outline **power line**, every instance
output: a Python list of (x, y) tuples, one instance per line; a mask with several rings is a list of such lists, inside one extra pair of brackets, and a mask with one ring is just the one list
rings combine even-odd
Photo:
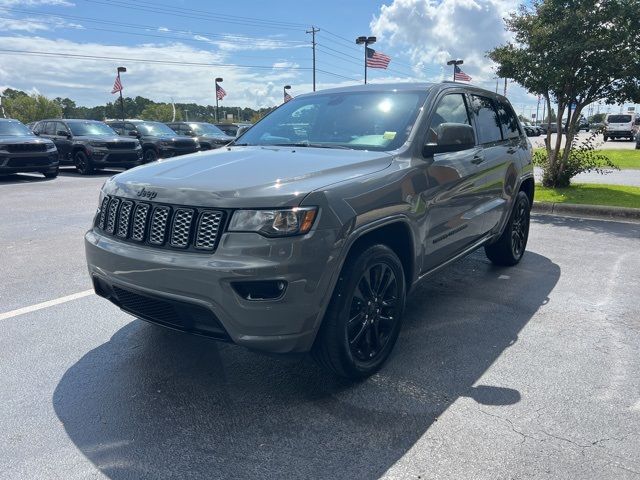
[(302, 30), (298, 27), (260, 23), (260, 21), (247, 21), (228, 19), (221, 19), (212, 14), (188, 14), (181, 10), (163, 8), (156, 5), (152, 6), (138, 5), (131, 5), (126, 3), (115, 1), (86, 0), (84, 1), (112, 7), (114, 6), (143, 12), (170, 15), (173, 17), (178, 17), (203, 20), (203, 18), (211, 20), (215, 20), (224, 23), (234, 24), (262, 28), (274, 28), (290, 30)]

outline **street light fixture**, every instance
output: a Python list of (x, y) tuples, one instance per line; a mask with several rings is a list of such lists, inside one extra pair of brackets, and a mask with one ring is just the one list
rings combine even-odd
[(219, 106), (218, 101), (219, 103), (218, 94), (218, 83), (223, 82), (223, 78), (219, 77), (215, 77), (215, 84), (216, 104), (216, 122), (219, 122)]
[(364, 44), (364, 83), (367, 84), (367, 52), (368, 46), (376, 42), (377, 38), (374, 36), (358, 36), (355, 41), (358, 45)]
[(283, 100), (285, 104), (287, 100), (287, 90), (291, 89), (291, 86), (289, 85), (285, 85), (283, 88)]
[[(122, 93), (122, 88), (120, 88), (119, 94), (120, 98), (121, 108), (121, 113), (123, 124), (123, 129), (124, 127), (125, 118), (124, 105)], [(120, 66), (118, 67), (117, 68), (117, 75), (120, 85), (121, 83), (120, 78), (120, 74), (125, 72), (127, 71), (126, 67)]]
[(461, 65), (465, 62), (461, 59), (451, 59), (453, 60), (449, 60), (447, 63), (448, 66), (453, 65), (453, 81), (455, 81), (455, 74), (456, 66)]

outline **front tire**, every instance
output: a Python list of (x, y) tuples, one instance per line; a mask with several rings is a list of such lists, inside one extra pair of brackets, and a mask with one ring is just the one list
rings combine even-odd
[(337, 375), (354, 380), (365, 378), (373, 374), (382, 366), (389, 356), (397, 339), (400, 329), (406, 294), (405, 278), (401, 261), (392, 249), (382, 244), (376, 244), (349, 256), (343, 268), (328, 309), (312, 350), (312, 355), (321, 366)]
[(143, 156), (143, 163), (145, 164), (153, 162), (157, 160), (158, 159), (158, 155), (154, 149), (152, 148), (148, 148), (150, 149), (145, 150)]
[(57, 167), (53, 170), (49, 171), (43, 171), (42, 173), (46, 179), (53, 179), (59, 176), (59, 167)]
[(529, 198), (524, 192), (520, 191), (516, 197), (511, 215), (507, 224), (502, 234), (497, 241), (489, 245), (485, 246), (485, 252), (487, 256), (495, 265), (506, 266), (512, 266), (518, 264), (525, 252), (528, 239), (530, 220), (530, 205)]
[(83, 150), (78, 150), (74, 155), (74, 163), (77, 170), (81, 175), (88, 175), (94, 173), (94, 168), (92, 163), (90, 159)]

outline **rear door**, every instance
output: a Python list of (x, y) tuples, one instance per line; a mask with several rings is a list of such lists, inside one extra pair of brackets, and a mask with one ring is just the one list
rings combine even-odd
[[(482, 233), (482, 220), (474, 213), (479, 203), (477, 187), (478, 162), (482, 160), (482, 148), (477, 145), (461, 151), (434, 154), (432, 160), (427, 159), (426, 170), (428, 186), (428, 227), (424, 245), (425, 258), (422, 269), (427, 271), (433, 268), (474, 242)], [(461, 92), (446, 94), (440, 98), (429, 122), (425, 144), (439, 143), (437, 137), (438, 127), (444, 123), (450, 123), (472, 125), (466, 95)]]

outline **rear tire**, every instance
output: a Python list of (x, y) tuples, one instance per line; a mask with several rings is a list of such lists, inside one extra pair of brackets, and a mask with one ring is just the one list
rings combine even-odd
[(497, 241), (489, 245), (485, 246), (485, 252), (487, 256), (495, 265), (506, 266), (512, 266), (518, 264), (525, 252), (528, 238), (530, 221), (530, 205), (529, 198), (524, 192), (520, 191), (516, 197), (513, 208), (508, 222), (502, 234)]
[(74, 153), (74, 163), (78, 172), (82, 175), (88, 175), (93, 173), (94, 169), (93, 165), (90, 159), (83, 150), (79, 150)]
[(368, 247), (362, 251), (351, 254), (344, 265), (323, 322), (315, 341), (311, 354), (322, 367), (339, 376), (355, 380), (365, 378), (373, 374), (382, 366), (389, 356), (397, 339), (400, 330), (406, 294), (405, 278), (402, 264), (395, 252), (385, 245), (377, 244)]
[(606, 142), (608, 141), (608, 138), (605, 134), (603, 138), (605, 143)]

